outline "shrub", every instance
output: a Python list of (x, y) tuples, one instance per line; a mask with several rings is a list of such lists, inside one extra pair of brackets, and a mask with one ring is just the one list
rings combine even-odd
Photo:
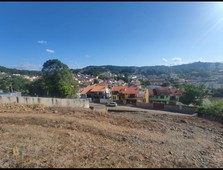
[(220, 101), (215, 101), (210, 104), (206, 104), (197, 108), (196, 112), (199, 114), (208, 114), (217, 116), (223, 118), (223, 100), (218, 100)]

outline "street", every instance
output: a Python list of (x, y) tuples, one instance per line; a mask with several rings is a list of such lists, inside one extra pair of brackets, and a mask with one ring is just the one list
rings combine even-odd
[(111, 107), (104, 105), (106, 104), (94, 103), (90, 103), (90, 106), (106, 106), (108, 111), (111, 112), (139, 112), (139, 111), (143, 112), (147, 112), (157, 114), (164, 114), (175, 115), (190, 116), (196, 116), (196, 114), (190, 115), (191, 114), (186, 114), (174, 112), (171, 112), (159, 110), (148, 109), (140, 108), (133, 106), (129, 106), (119, 105), (115, 107)]

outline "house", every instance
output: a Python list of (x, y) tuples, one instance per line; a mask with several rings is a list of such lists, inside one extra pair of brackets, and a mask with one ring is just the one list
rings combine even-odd
[(126, 84), (125, 81), (120, 79), (120, 80), (117, 81), (118, 85), (122, 85)]
[(119, 86), (113, 86), (111, 92), (111, 96), (112, 94), (111, 98), (112, 100), (118, 102), (118, 103), (127, 104), (135, 104), (137, 102), (139, 93), (139, 88), (137, 87), (120, 86)]
[(145, 102), (143, 103), (149, 102), (150, 98), (153, 97), (154, 97), (154, 91), (153, 90), (155, 87), (152, 88), (152, 87), (148, 88), (147, 88), (144, 90), (139, 91), (138, 98), (138, 102)]
[(90, 87), (90, 85), (86, 87), (81, 93), (81, 98), (92, 98), (90, 99), (94, 102), (100, 102), (100, 99), (109, 99), (110, 97), (110, 91), (108, 87), (104, 85), (91, 85)]
[(139, 88), (137, 87), (128, 87), (126, 88), (120, 92), (120, 96), (119, 94), (120, 99), (123, 103), (124, 104), (136, 104), (138, 97), (139, 92)]
[(117, 101), (116, 102), (121, 100), (120, 97), (121, 92), (125, 90), (125, 89), (129, 87), (127, 86), (113, 86), (111, 90), (111, 97), (113, 101)]
[[(143, 90), (140, 90), (138, 94), (138, 97), (137, 102), (147, 102), (146, 97), (147, 93), (146, 92), (147, 89)], [(148, 99), (149, 99), (149, 98), (148, 97)]]
[[(180, 89), (178, 89), (170, 87), (157, 87), (154, 89), (149, 89), (149, 96), (150, 96), (149, 98), (151, 103), (158, 102), (168, 104), (172, 104), (176, 105), (179, 104), (179, 98), (182, 94), (184, 92)], [(150, 94), (151, 93), (153, 94)]]
[(133, 86), (137, 86), (141, 88), (141, 82), (137, 79), (135, 79), (131, 81), (130, 85)]

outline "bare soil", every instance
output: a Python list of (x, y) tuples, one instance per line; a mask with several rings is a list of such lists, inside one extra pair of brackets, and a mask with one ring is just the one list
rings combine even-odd
[(43, 105), (34, 105), (30, 106), (14, 104), (0, 104), (0, 167), (5, 168), (70, 168), (151, 168), (223, 168), (223, 125), (219, 123), (207, 120), (194, 116), (167, 114), (152, 111), (146, 112), (101, 112), (89, 109), (55, 108), (48, 108)]

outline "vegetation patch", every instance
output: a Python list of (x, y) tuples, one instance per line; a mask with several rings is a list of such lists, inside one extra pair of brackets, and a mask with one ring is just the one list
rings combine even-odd
[(198, 107), (196, 111), (198, 114), (200, 116), (204, 114), (215, 116), (221, 118), (223, 121), (223, 100), (217, 100), (219, 101), (214, 101), (210, 104), (205, 104), (202, 106)]

